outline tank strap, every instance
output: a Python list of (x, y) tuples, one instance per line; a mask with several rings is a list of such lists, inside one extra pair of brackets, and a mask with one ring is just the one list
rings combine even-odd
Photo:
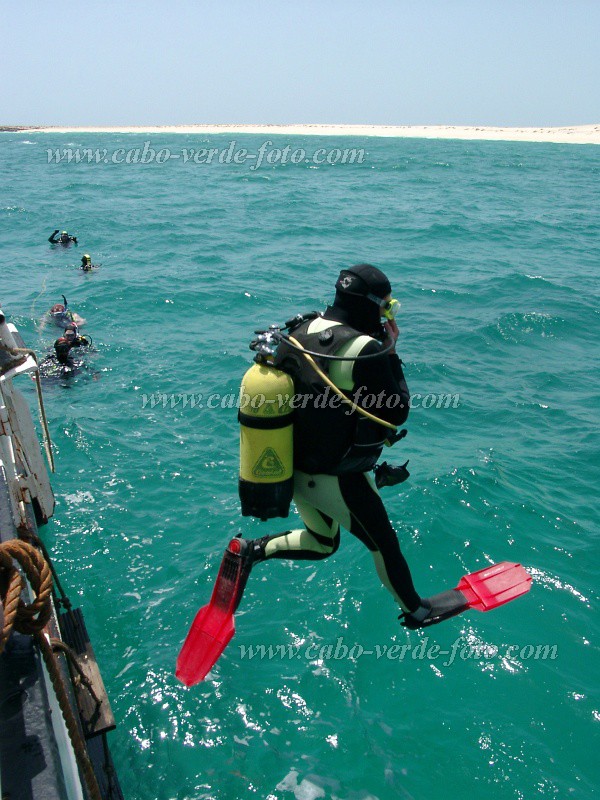
[(265, 430), (273, 430), (281, 428), (292, 423), (294, 414), (293, 410), (283, 415), (272, 417), (257, 417), (246, 414), (242, 411), (238, 411), (238, 422), (249, 428)]

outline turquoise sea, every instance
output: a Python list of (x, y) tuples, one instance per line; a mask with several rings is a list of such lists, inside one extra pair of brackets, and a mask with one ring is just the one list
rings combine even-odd
[[(46, 403), (56, 454), (56, 517), (41, 531), (72, 599), (82, 605), (119, 726), (109, 739), (127, 800), (376, 800), (593, 798), (600, 784), (597, 754), (600, 730), (598, 585), (599, 387), (600, 149), (595, 146), (367, 138), (271, 137), (280, 149), (365, 148), (363, 163), (204, 163), (172, 158), (162, 163), (48, 163), (48, 148), (163, 148), (243, 148), (255, 154), (265, 140), (257, 136), (222, 136), (5, 133), (0, 135), (0, 303), (28, 344), (43, 355), (58, 333), (39, 322), (64, 293), (95, 342), (89, 370), (71, 381), (47, 385)], [(208, 600), (224, 547), (232, 535), (256, 536), (296, 524), (295, 518), (264, 523), (241, 517), (237, 493), (238, 434), (235, 409), (183, 401), (182, 395), (234, 395), (252, 356), (247, 346), (255, 328), (326, 306), (339, 268), (368, 260), (387, 272), (402, 306), (400, 350), (412, 394), (421, 396), (408, 419), (409, 436), (384, 457), (398, 464), (409, 458), (410, 481), (382, 492), (419, 590), (424, 596), (452, 586), (461, 575), (502, 559), (521, 562), (534, 576), (530, 594), (489, 614), (473, 612), (420, 633), (406, 633), (364, 547), (347, 532), (336, 555), (323, 562), (277, 562), (256, 567), (237, 618), (237, 635), (207, 681), (188, 691), (174, 677), (175, 658), (196, 610)], [(291, 645), (293, 657), (247, 658), (240, 647)], [(79, 236), (78, 247), (51, 247), (46, 240), (56, 227)], [(90, 276), (76, 269), (84, 252), (102, 267)], [(459, 402), (435, 403), (432, 396), (459, 395)]]

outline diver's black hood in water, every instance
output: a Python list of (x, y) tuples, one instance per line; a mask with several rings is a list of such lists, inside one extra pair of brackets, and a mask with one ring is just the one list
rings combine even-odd
[(336, 291), (334, 303), (328, 307), (325, 313), (325, 317), (348, 325), (359, 331), (372, 335), (381, 331), (381, 301), (391, 293), (391, 284), (383, 272), (370, 264), (359, 264), (341, 272), (335, 285)]

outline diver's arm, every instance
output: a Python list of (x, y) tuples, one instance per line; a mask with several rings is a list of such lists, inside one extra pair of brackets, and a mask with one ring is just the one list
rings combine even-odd
[[(378, 399), (376, 405), (369, 407), (370, 412), (395, 425), (402, 425), (408, 417), (410, 395), (402, 368), (402, 362), (394, 352), (377, 358), (358, 359), (355, 364), (353, 372), (354, 381), (356, 387), (364, 386), (362, 397), (368, 394), (374, 394)], [(360, 355), (370, 355), (381, 351), (384, 346), (374, 340), (364, 347)], [(387, 405), (388, 398), (391, 408)]]
[(71, 237), (70, 237), (73, 242), (77, 244), (78, 242), (77, 237), (73, 236)]
[(56, 234), (60, 231), (57, 228), (49, 238), (48, 241), (51, 243), (57, 243), (56, 238), (55, 240)]

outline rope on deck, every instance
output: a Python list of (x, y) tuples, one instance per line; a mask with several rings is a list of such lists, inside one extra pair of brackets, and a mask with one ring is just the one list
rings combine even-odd
[[(50, 568), (43, 556), (33, 545), (21, 540), (12, 540), (0, 544), (0, 619), (2, 626), (0, 637), (0, 654), (3, 651), (12, 630), (33, 636), (40, 649), (56, 695), (90, 800), (102, 800), (101, 792), (85, 744), (78, 722), (70, 705), (68, 691), (49, 637), (44, 630), (52, 612), (51, 600), (52, 586), (52, 576)], [(34, 595), (33, 601), (28, 605), (20, 598), (24, 585), (24, 577), (14, 563), (18, 563), (27, 579)]]

